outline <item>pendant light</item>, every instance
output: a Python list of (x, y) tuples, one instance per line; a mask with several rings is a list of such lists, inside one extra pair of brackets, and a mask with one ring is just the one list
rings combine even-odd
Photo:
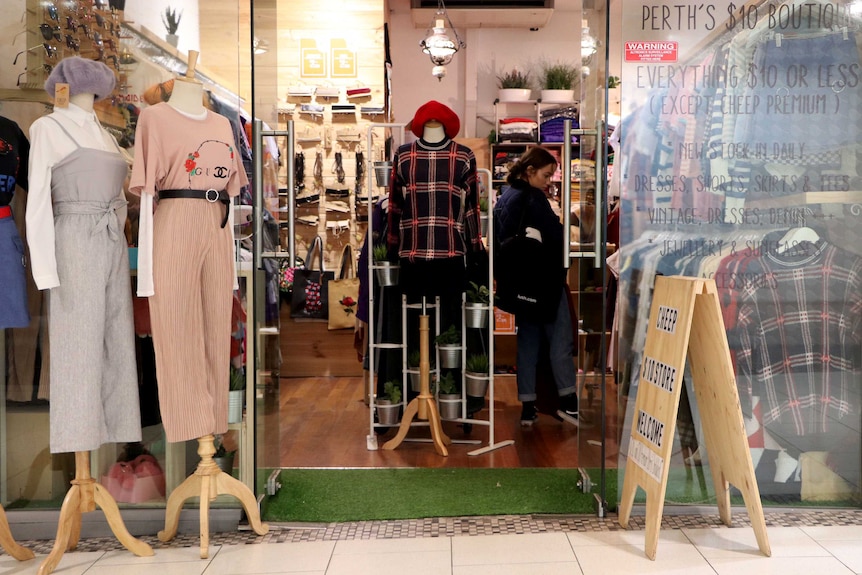
[[(444, 66), (450, 63), (455, 53), (466, 46), (459, 36), (456, 29), (452, 23), (444, 4), (443, 0), (438, 0), (438, 7), (428, 36), (419, 43), (423, 52), (429, 55), (434, 67), (432, 74), (440, 80), (445, 74)], [(447, 21), (455, 38), (451, 39), (447, 33), (446, 26)]]

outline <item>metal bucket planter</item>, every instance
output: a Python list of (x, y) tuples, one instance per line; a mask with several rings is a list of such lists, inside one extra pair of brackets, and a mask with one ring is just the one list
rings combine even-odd
[(460, 344), (448, 345), (437, 345), (440, 359), (440, 367), (446, 369), (457, 369), (461, 367), (461, 348)]
[(487, 238), (488, 222), (488, 215), (480, 215), (480, 228), (482, 238)]
[(394, 425), (398, 423), (400, 419), (400, 409), (403, 403), (397, 403), (393, 404), (390, 400), (384, 399), (380, 399), (376, 401), (376, 406), (378, 418), (378, 423), (382, 425)]
[(467, 372), (465, 372), (466, 388), (466, 395), (473, 397), (485, 397), (488, 388), (489, 378), (488, 374), (482, 373)]
[(228, 423), (241, 423), (242, 421), (243, 407), (245, 390), (231, 390), (229, 393), (228, 416)]
[(374, 163), (373, 167), (375, 176), (376, 183), (378, 187), (387, 188), (389, 187), (392, 168), (392, 161), (379, 161)]
[(399, 276), (399, 266), (391, 262), (378, 262), (374, 264), (376, 276), (379, 283), (382, 287), (387, 287), (397, 285)]
[(235, 452), (231, 452), (223, 456), (217, 457), (213, 457), (213, 460), (220, 470), (227, 474), (231, 475), (233, 471)]
[(487, 327), (489, 314), (488, 305), (480, 303), (465, 303), (465, 320), (467, 328), (483, 328)]
[(438, 411), (439, 409), (441, 419), (457, 419), (461, 417), (461, 394), (440, 394), (438, 397)]
[(418, 368), (408, 368), (407, 372), (409, 377), (410, 387), (413, 392), (419, 393), (421, 390), (421, 385), (420, 372)]

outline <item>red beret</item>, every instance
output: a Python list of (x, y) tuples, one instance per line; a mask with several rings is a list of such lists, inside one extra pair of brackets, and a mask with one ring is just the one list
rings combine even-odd
[(460, 122), (458, 117), (452, 109), (437, 101), (431, 100), (420, 107), (416, 112), (410, 124), (410, 129), (417, 137), (421, 138), (423, 134), (424, 125), (431, 120), (436, 120), (442, 123), (447, 137), (452, 138), (456, 137), (460, 129)]

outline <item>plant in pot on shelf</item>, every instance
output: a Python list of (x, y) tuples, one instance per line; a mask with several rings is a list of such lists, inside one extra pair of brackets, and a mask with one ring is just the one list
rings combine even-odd
[(164, 12), (161, 16), (162, 21), (167, 33), (166, 36), (166, 41), (171, 45), (176, 48), (178, 44), (178, 40), (177, 31), (182, 18), (182, 10), (180, 10), (178, 14), (177, 10), (170, 7), (166, 7)]
[(529, 72), (523, 73), (514, 68), (510, 71), (497, 75), (498, 87), (498, 100), (501, 102), (520, 102), (529, 101), (531, 94), (531, 81), (529, 76)]
[(460, 368), (461, 358), (461, 334), (453, 324), (447, 330), (437, 336), (435, 339), (439, 354), (441, 368), (449, 369)]
[(466, 380), (466, 395), (474, 397), (484, 397), (487, 391), (489, 379), (489, 361), (486, 354), (470, 354), (466, 360), (465, 378)]
[(441, 375), (437, 383), (439, 412), (442, 419), (458, 419), (461, 415), (461, 396), (453, 374), (450, 370)]
[[(411, 388), (412, 391), (418, 393), (421, 391), (420, 371), (420, 349), (415, 349), (408, 352), (407, 361), (408, 374)], [(429, 354), (429, 368), (433, 369), (435, 362), (434, 356)]]
[(389, 252), (387, 244), (375, 244), (372, 249), (372, 253), (375, 269), (375, 273), (379, 284), (383, 287), (392, 286), (398, 284), (398, 274), (399, 268), (398, 264), (391, 262), (388, 258)]
[(570, 103), (574, 101), (574, 91), (580, 80), (580, 72), (578, 68), (572, 64), (562, 63), (546, 63), (542, 63), (541, 76), (541, 99), (543, 103)]
[(245, 374), (243, 369), (232, 366), (230, 368), (228, 415), (228, 423), (240, 423), (242, 419), (246, 383)]
[(487, 326), (488, 322), (490, 302), (490, 292), (488, 286), (484, 285), (479, 285), (471, 281), (466, 291), (465, 316), (465, 321), (468, 328), (483, 328)]
[(378, 423), (382, 425), (393, 425), (398, 423), (402, 396), (401, 383), (396, 380), (391, 380), (384, 383), (384, 393), (382, 397), (378, 398), (376, 403)]
[(213, 459), (217, 466), (224, 472), (232, 475), (236, 449), (230, 450), (226, 448), (223, 435), (216, 435), (214, 439), (214, 446), (216, 450), (213, 456)]

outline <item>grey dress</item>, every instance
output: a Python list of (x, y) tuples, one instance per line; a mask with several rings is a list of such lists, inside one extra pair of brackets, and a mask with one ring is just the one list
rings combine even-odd
[(55, 248), (59, 286), (49, 291), (49, 337), (51, 349), (50, 448), (52, 453), (93, 450), (105, 443), (140, 441), (141, 434), (128, 251), (123, 231), (127, 201), (118, 194), (128, 173), (128, 165), (119, 153), (84, 147), (56, 120), (61, 130), (79, 147), (52, 168), (51, 187), (54, 214)]

